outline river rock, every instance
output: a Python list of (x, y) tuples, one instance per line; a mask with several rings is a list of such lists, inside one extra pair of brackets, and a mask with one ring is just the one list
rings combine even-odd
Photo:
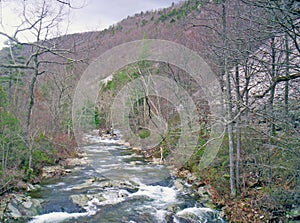
[(187, 179), (188, 183), (192, 183), (197, 182), (195, 181), (199, 178), (193, 174), (189, 174)]
[(118, 197), (123, 198), (128, 197), (129, 196), (129, 192), (125, 190), (120, 190), (118, 193)]
[(177, 178), (174, 182), (175, 189), (176, 188), (179, 190), (184, 190), (184, 186), (182, 182), (178, 179)]
[(32, 207), (33, 203), (29, 200), (28, 200), (24, 202), (23, 201), (23, 206), (28, 209)]
[(29, 217), (34, 216), (39, 214), (42, 209), (41, 202), (42, 204), (42, 200), (38, 199), (33, 199), (29, 196), (21, 195), (14, 194), (7, 205), (7, 206), (5, 210), (4, 216), (10, 219), (12, 218), (14, 219), (24, 217)]
[(140, 153), (142, 151), (141, 147), (132, 147), (132, 150), (138, 153)]
[(72, 170), (70, 169), (65, 169), (65, 173), (67, 173), (67, 174), (72, 172)]
[(69, 167), (84, 166), (88, 165), (90, 163), (88, 159), (86, 158), (67, 158), (65, 161), (65, 165)]
[(151, 163), (157, 165), (163, 164), (163, 160), (160, 158), (152, 157), (152, 161), (150, 160)]
[(1, 200), (0, 201), (0, 223), (2, 219), (3, 219), (6, 208), (9, 201), (9, 199), (6, 195), (4, 198), (3, 196)]
[(178, 211), (179, 210), (179, 206), (178, 208), (177, 204), (170, 204), (172, 205), (168, 205), (167, 210), (166, 208), (167, 212), (172, 213), (174, 213)]
[(94, 176), (94, 177), (88, 180), (89, 181), (93, 183), (94, 182), (102, 182), (106, 180), (108, 180), (104, 177), (100, 177)]
[(203, 197), (207, 196), (211, 197), (212, 195), (210, 192), (211, 186), (209, 185), (204, 185), (206, 186), (199, 187), (197, 192), (199, 196)]
[(58, 177), (62, 176), (66, 174), (65, 170), (62, 166), (58, 165), (56, 166), (46, 166), (42, 168), (42, 178), (46, 178), (45, 179), (49, 178)]
[(130, 143), (125, 141), (125, 140), (120, 139), (114, 142), (114, 143), (119, 145), (123, 145), (127, 147), (130, 147)]
[(181, 170), (183, 171), (178, 171), (177, 176), (178, 174), (178, 177), (187, 179), (190, 174), (191, 174), (189, 170)]
[(122, 180), (123, 181), (112, 180), (108, 180), (104, 178), (92, 177), (94, 178), (89, 179), (84, 183), (78, 186), (73, 188), (74, 189), (81, 189), (89, 187), (93, 185), (93, 186), (97, 186), (100, 188), (104, 189), (104, 191), (100, 193), (94, 194), (85, 194), (71, 195), (70, 197), (73, 203), (78, 205), (82, 207), (84, 207), (88, 206), (90, 202), (96, 203), (93, 201), (97, 200), (96, 204), (100, 204), (100, 202), (113, 203), (117, 203), (121, 201), (125, 198), (129, 196), (130, 193), (127, 191), (133, 192), (138, 190), (138, 184), (132, 181)]
[(128, 180), (129, 181), (125, 180), (120, 181), (116, 180), (112, 180), (114, 181), (107, 181), (101, 182), (97, 185), (100, 185), (98, 186), (104, 189), (107, 188), (113, 188), (126, 189), (135, 190), (137, 191), (139, 186), (138, 184), (132, 181)]
[(13, 218), (18, 218), (22, 216), (22, 215), (16, 207), (14, 207), (10, 202), (7, 207), (8, 215), (9, 216)]
[(89, 200), (91, 200), (86, 196), (88, 195), (80, 194), (78, 195), (71, 195), (70, 197), (73, 203), (78, 205), (82, 207), (86, 206)]
[(40, 188), (40, 186), (39, 185), (35, 185), (28, 183), (27, 183), (23, 181), (19, 181), (16, 185), (16, 189), (17, 188), (21, 190), (29, 192), (39, 190)]
[(125, 142), (123, 145), (127, 147), (130, 147), (130, 143), (129, 142)]
[(103, 177), (99, 177), (95, 176), (87, 180), (83, 183), (77, 186), (72, 188), (72, 189), (77, 190), (79, 190), (90, 187), (91, 186), (97, 184), (97, 186), (101, 187), (103, 186), (99, 183), (104, 182), (107, 180), (107, 179)]
[(79, 205), (80, 207), (84, 207), (88, 205), (88, 202), (94, 200), (92, 199), (97, 199), (99, 202), (107, 200), (100, 194), (80, 194), (78, 195), (71, 195), (70, 197), (73, 203)]
[(40, 190), (41, 186), (37, 184), (33, 185), (29, 183), (28, 182), (26, 191), (29, 192), (36, 191)]
[(116, 134), (112, 133), (101, 133), (101, 137), (100, 135), (101, 139), (102, 140), (107, 140), (118, 139)]

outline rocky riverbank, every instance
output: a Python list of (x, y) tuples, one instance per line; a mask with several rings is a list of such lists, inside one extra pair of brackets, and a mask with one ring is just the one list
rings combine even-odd
[(35, 199), (25, 195), (26, 194), (19, 194), (13, 193), (15, 194), (8, 194), (2, 197), (1, 199), (0, 206), (0, 210), (1, 222), (13, 222), (15, 221), (20, 222), (28, 220), (32, 216), (38, 215), (42, 209), (42, 205), (43, 200), (39, 199)]
[[(40, 191), (40, 187), (38, 183), (33, 185), (33, 184), (25, 182), (19, 182), (17, 186), (21, 191), (8, 193), (4, 195), (0, 198), (0, 222), (24, 222), (32, 217), (37, 215), (41, 213), (42, 209), (42, 205), (44, 201), (41, 199), (35, 199), (27, 194)], [(59, 164), (54, 166), (46, 166), (42, 168), (42, 173), (41, 173), (39, 181), (43, 181), (47, 179), (59, 178), (63, 176), (72, 172), (74, 168), (87, 165), (89, 164), (89, 162), (83, 153), (78, 152), (77, 157), (75, 158), (68, 158), (59, 162)]]

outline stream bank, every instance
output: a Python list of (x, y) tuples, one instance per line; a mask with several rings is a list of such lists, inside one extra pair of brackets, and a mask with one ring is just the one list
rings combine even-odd
[(24, 222), (29, 221), (32, 217), (43, 213), (43, 206), (44, 200), (40, 198), (35, 198), (34, 194), (39, 194), (42, 186), (49, 180), (58, 180), (66, 175), (71, 173), (75, 169), (80, 166), (88, 165), (88, 161), (85, 157), (84, 158), (85, 154), (78, 152), (75, 158), (67, 158), (59, 162), (59, 164), (52, 166), (46, 166), (42, 168), (42, 172), (38, 180), (35, 184), (27, 182), (20, 181), (16, 187), (18, 190), (8, 193), (7, 193), (0, 197), (0, 222)]

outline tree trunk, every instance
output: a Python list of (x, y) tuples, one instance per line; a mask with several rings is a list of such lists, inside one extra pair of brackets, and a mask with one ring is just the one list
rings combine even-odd
[[(275, 133), (274, 114), (274, 100), (275, 94), (276, 84), (274, 84), (271, 89), (270, 92), (270, 96), (268, 102), (269, 123), (269, 132), (268, 159), (269, 172), (268, 174), (269, 179), (269, 183), (271, 183), (272, 177), (271, 159), (272, 155), (272, 137), (273, 137)], [(271, 60), (272, 58), (271, 67), (271, 77), (273, 80), (276, 75), (276, 53), (275, 38), (273, 35), (271, 38)]]
[(35, 100), (35, 88), (37, 80), (38, 74), (39, 76), (39, 70), (38, 72), (39, 67), (38, 62), (38, 57), (36, 54), (34, 57), (34, 65), (35, 69), (34, 74), (31, 80), (31, 82), (29, 88), (29, 98), (30, 96), (29, 103), (27, 112), (26, 123), (26, 140), (28, 140), (28, 137), (30, 133), (31, 116)]
[(226, 78), (227, 102), (227, 119), (228, 117), (227, 124), (228, 133), (229, 147), (230, 171), (230, 185), (231, 195), (235, 196), (236, 194), (235, 178), (234, 173), (234, 152), (233, 123), (232, 124), (233, 116), (232, 102), (231, 83), (230, 74), (228, 66), (228, 55), (227, 46), (228, 48), (227, 39), (227, 23), (226, 4), (226, 0), (222, 0), (222, 12), (223, 34), (223, 55), (224, 59), (223, 64), (224, 73)]
[(30, 91), (29, 90), (30, 96), (29, 103), (27, 112), (26, 123), (26, 136), (30, 135), (29, 134), (31, 121), (31, 117), (32, 111), (34, 104), (34, 95), (35, 85), (37, 80), (37, 76), (35, 73), (33, 77), (32, 77), (29, 89)]
[[(289, 56), (290, 56), (289, 49), (289, 39), (287, 32), (285, 35), (285, 48), (286, 52), (285, 65), (286, 71), (285, 69), (286, 76), (289, 76), (289, 65), (290, 61)], [(286, 117), (289, 117), (289, 81), (286, 81), (285, 84), (285, 93), (284, 97), (285, 113)]]
[(32, 146), (30, 146), (29, 151), (28, 167), (27, 174), (29, 178), (30, 176), (30, 175), (32, 171), (31, 172), (32, 168), (32, 156), (33, 150)]
[[(236, 188), (238, 191), (240, 183), (240, 181), (239, 183), (240, 168), (240, 159), (241, 141), (241, 132), (240, 123), (241, 121), (240, 114), (237, 119), (236, 122), (236, 167), (235, 171), (236, 175)], [(240, 113), (242, 101), (241, 100), (240, 86), (239, 73), (239, 67), (237, 63), (236, 62), (235, 71), (236, 87), (237, 105), (237, 114), (239, 114)]]

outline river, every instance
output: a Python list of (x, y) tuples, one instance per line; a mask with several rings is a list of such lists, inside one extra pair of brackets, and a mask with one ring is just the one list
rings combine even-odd
[(143, 156), (136, 153), (131, 148), (118, 144), (113, 140), (101, 140), (95, 136), (89, 136), (90, 141), (93, 143), (82, 148), (90, 164), (74, 168), (71, 173), (59, 179), (55, 179), (49, 180), (43, 184), (38, 194), (34, 194), (35, 197), (41, 198), (45, 201), (43, 205), (43, 214), (34, 217), (29, 223), (54, 223), (61, 222), (68, 223), (81, 222), (86, 223), (90, 222), (101, 223), (148, 223), (166, 223), (173, 222), (178, 223), (199, 222), (224, 222), (219, 216), (219, 212), (206, 207), (199, 202), (199, 197), (191, 195), (184, 190), (174, 186), (175, 178), (171, 173), (166, 166), (147, 162)]

